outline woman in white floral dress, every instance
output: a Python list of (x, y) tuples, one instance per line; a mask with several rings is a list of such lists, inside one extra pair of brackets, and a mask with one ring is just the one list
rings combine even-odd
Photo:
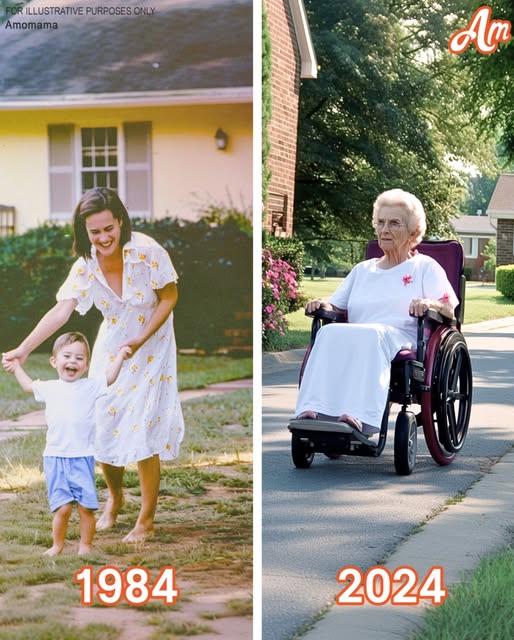
[(103, 513), (97, 524), (98, 529), (112, 528), (123, 502), (122, 488), (124, 468), (128, 463), (137, 462), (141, 488), (141, 509), (135, 526), (124, 539), (128, 542), (142, 540), (154, 534), (153, 524), (160, 483), (160, 459), (171, 460), (178, 455), (184, 429), (176, 378), (176, 352), (172, 315), (178, 296), (176, 284), (177, 276), (167, 252), (156, 242), (146, 235), (131, 231), (130, 219), (125, 207), (115, 192), (106, 188), (97, 188), (86, 192), (77, 205), (73, 220), (75, 253), (79, 256), (57, 295), (57, 303), (43, 318), (17, 349), (7, 353), (4, 357), (25, 360), (29, 353), (61, 327), (69, 318), (74, 309), (83, 315), (94, 305), (101, 311), (104, 318), (94, 346), (90, 370), (91, 375), (103, 370), (122, 345), (130, 346), (133, 356), (127, 361), (110, 393), (97, 403), (97, 425), (96, 458), (101, 465), (109, 491), (109, 497)]

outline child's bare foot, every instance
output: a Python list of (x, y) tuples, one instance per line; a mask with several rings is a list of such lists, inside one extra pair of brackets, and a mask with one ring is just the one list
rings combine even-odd
[(133, 530), (128, 533), (123, 539), (123, 542), (140, 542), (144, 541), (153, 537), (155, 533), (153, 526), (154, 525), (146, 527), (141, 525), (136, 525)]
[(62, 552), (63, 546), (58, 546), (54, 545), (43, 554), (43, 555), (51, 557), (57, 556), (58, 555)]
[(120, 499), (114, 499), (109, 497), (103, 512), (96, 524), (96, 530), (104, 530), (112, 528), (116, 521), (119, 512), (126, 502), (123, 493)]

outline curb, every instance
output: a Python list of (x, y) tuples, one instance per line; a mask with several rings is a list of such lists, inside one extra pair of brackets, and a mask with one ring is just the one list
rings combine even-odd
[(508, 328), (514, 326), (514, 317), (507, 317), (493, 320), (485, 321), (468, 325), (464, 324), (463, 331), (464, 334), (468, 333), (476, 333), (481, 331), (496, 330), (494, 329)]
[(299, 367), (301, 365), (306, 349), (302, 348), (279, 352), (269, 352), (263, 353), (262, 360), (262, 374), (271, 374)]

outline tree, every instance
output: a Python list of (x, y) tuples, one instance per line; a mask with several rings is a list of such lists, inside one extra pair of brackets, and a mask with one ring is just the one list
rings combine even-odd
[(474, 215), (479, 210), (485, 213), (496, 183), (496, 178), (491, 178), (480, 173), (479, 175), (473, 175), (468, 178), (467, 193), (466, 197), (462, 202), (461, 209), (461, 213), (465, 215)]
[(317, 80), (302, 86), (299, 126), (298, 162), (295, 207), (295, 230), (303, 239), (371, 236), (371, 206), (374, 199), (384, 189), (399, 186), (415, 193), (426, 207), (430, 234), (446, 234), (449, 229), (449, 219), (455, 216), (466, 191), (467, 180), (459, 167), (464, 160), (491, 168), (494, 149), (478, 142), (468, 116), (459, 109), (459, 95), (465, 92), (464, 82), (455, 71), (459, 62), (446, 51), (447, 40), (455, 22), (463, 13), (463, 0), (449, 0), (444, 14), (438, 4), (425, 0), (348, 0), (344, 3), (331, 0), (308, 0), (306, 5), (320, 70)]
[(496, 239), (490, 239), (482, 251), (482, 255), (488, 259), (484, 263), (484, 268), (487, 270), (494, 271), (496, 267)]

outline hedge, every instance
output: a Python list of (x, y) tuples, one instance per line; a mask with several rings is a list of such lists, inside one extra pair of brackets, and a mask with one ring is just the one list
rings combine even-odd
[(514, 301), (514, 265), (505, 265), (497, 267), (496, 272), (496, 286), (497, 290), (501, 292), (504, 296)]
[[(231, 220), (216, 226), (201, 220), (197, 222), (165, 219), (157, 221), (134, 220), (133, 228), (153, 237), (168, 250), (179, 277), (179, 302), (175, 311), (175, 331), (179, 348), (193, 348), (211, 352), (227, 346), (251, 347), (252, 259), (252, 237)], [(5, 350), (15, 347), (32, 329), (45, 312), (55, 304), (55, 294), (66, 277), (74, 258), (71, 251), (72, 237), (70, 226), (44, 225), (18, 236), (0, 238), (0, 272), (3, 306), (1, 318), (0, 349)], [(74, 329), (83, 331), (93, 342), (101, 319), (100, 313), (93, 309), (84, 317), (75, 312), (63, 331)], [(48, 342), (39, 349), (49, 351)]]

